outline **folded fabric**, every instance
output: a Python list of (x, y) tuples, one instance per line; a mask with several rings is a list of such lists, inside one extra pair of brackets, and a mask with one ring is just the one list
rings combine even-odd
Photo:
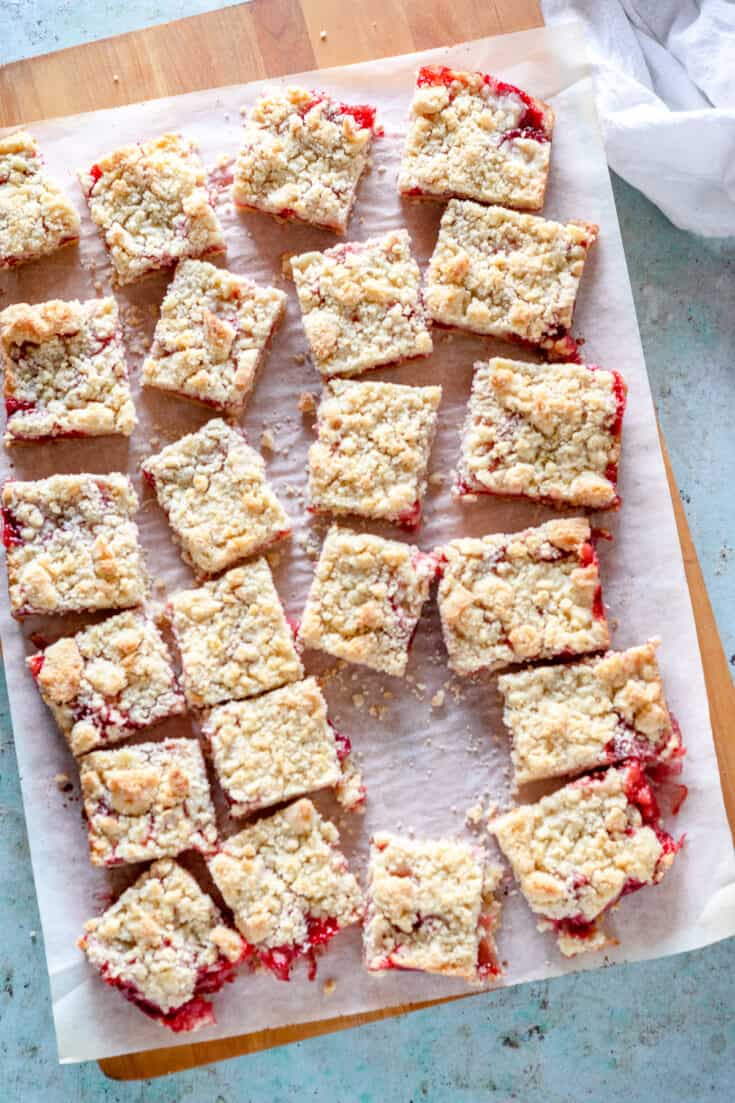
[(541, 0), (547, 25), (579, 19), (585, 26), (609, 165), (614, 171), (645, 194), (678, 227), (707, 236), (735, 236), (735, 3), (725, 0)]

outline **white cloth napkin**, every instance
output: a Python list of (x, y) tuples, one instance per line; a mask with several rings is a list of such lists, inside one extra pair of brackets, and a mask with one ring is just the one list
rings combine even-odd
[(546, 23), (551, 24), (581, 19), (586, 29), (609, 165), (613, 170), (646, 195), (678, 227), (707, 236), (735, 236), (735, 0), (541, 0)]

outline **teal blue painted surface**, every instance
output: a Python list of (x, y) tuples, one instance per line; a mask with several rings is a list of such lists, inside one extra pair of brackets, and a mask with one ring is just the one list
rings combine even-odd
[[(0, 682), (0, 969), (0, 1103), (283, 1103), (310, 1100), (316, 1103), (509, 1103), (607, 1103), (618, 1096), (630, 1103), (730, 1103), (735, 1097), (735, 939), (700, 952), (648, 964), (613, 968), (514, 989), (156, 1081), (123, 1085), (106, 1080), (95, 1066), (57, 1066), (47, 982), (3, 678)], [(615, 192), (654, 395), (727, 653), (735, 652), (735, 241), (704, 242), (676, 230), (638, 192), (615, 180)], [(0, 0), (0, 60), (6, 60), (218, 6), (206, 0), (129, 0), (124, 4), (62, 0)]]

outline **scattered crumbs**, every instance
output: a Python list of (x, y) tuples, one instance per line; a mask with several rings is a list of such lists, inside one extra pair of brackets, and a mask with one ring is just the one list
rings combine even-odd
[(164, 580), (160, 578), (156, 577), (153, 581), (153, 587), (156, 592), (162, 594), (166, 592), (166, 585)]
[(73, 783), (67, 774), (63, 773), (59, 773), (54, 776), (54, 781), (58, 789), (62, 792), (70, 792), (73, 788)]
[(431, 705), (432, 709), (436, 709), (441, 708), (444, 703), (445, 699), (445, 691), (441, 689), (435, 693), (431, 699)]
[(478, 801), (467, 809), (465, 816), (465, 822), (471, 826), (476, 826), (480, 824), (483, 818), (484, 810), (481, 802)]
[(298, 365), (302, 365), (306, 362), (306, 357), (304, 353), (298, 353), (293, 355), (294, 362)]
[(435, 486), (443, 486), (445, 481), (445, 477), (444, 473), (440, 472), (435, 472), (430, 475), (428, 481), (430, 485)]
[(117, 74), (112, 74), (112, 79), (114, 83), (119, 83), (120, 79), (119, 75)]
[(380, 165), (377, 170), (379, 175), (382, 175), (386, 173), (386, 167), (382, 165)]
[(260, 440), (261, 448), (273, 452), (275, 449), (275, 441), (272, 433), (269, 429), (265, 429), (261, 434)]
[(293, 251), (280, 254), (279, 260), (281, 273), (284, 278), (290, 281), (293, 281), (293, 275), (291, 263), (291, 258), (296, 255)]
[(479, 500), (477, 494), (463, 494), (462, 497), (463, 502), (468, 503), (475, 503)]
[(324, 42), (327, 38), (327, 31), (325, 30), (321, 30), (319, 34), (320, 40)]
[(336, 988), (336, 980), (333, 978), (329, 978), (324, 982), (323, 989), (325, 996), (331, 996)]
[(356, 693), (352, 695), (352, 703), (355, 708), (360, 709), (364, 706), (365, 700), (365, 696), (361, 693)]
[(298, 404), (298, 408), (301, 414), (305, 415), (314, 413), (316, 406), (316, 396), (314, 393), (305, 391), (300, 394)]
[(387, 689), (383, 690), (383, 698), (386, 700), (393, 700), (394, 696), (393, 692)]
[(377, 706), (373, 705), (368, 709), (369, 713), (372, 718), (381, 720), (385, 717), (386, 711), (386, 706)]
[(364, 216), (360, 215), (358, 218), (360, 225), (364, 225), (365, 224), (365, 220)]

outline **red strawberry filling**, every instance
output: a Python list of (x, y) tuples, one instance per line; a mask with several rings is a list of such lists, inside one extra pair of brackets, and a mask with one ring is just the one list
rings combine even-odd
[(417, 499), (411, 506), (401, 511), (398, 515), (396, 519), (398, 523), (407, 529), (412, 530), (419, 526), (421, 515), (421, 502)]
[(255, 956), (278, 980), (289, 981), (294, 961), (305, 956), (309, 962), (308, 980), (315, 980), (317, 970), (315, 950), (319, 947), (327, 944), (340, 930), (339, 921), (333, 917), (318, 917), (306, 915), (307, 937), (305, 943), (269, 948), (261, 948), (251, 945), (247, 946), (249, 954)]
[(202, 995), (216, 993), (226, 984), (234, 980), (237, 965), (248, 955), (245, 948), (239, 961), (233, 963), (221, 956), (213, 965), (202, 968), (198, 972), (192, 998), (180, 1007), (165, 1011), (146, 998), (134, 984), (111, 974), (108, 965), (103, 965), (100, 971), (103, 980), (109, 985), (119, 990), (125, 998), (134, 1004), (146, 1015), (176, 1033), (191, 1031), (207, 1025), (216, 1025), (216, 1020), (212, 1006)]
[[(523, 102), (524, 110), (515, 127), (504, 132), (500, 143), (519, 137), (529, 138), (541, 142), (550, 142), (551, 132), (543, 108), (531, 97), (518, 87), (487, 74), (472, 74), (481, 77), (496, 97), (517, 97)], [(445, 66), (427, 66), (420, 69), (417, 79), (417, 87), (444, 85), (450, 90), (450, 98), (453, 98), (452, 85), (468, 85), (466, 75)]]
[(2, 511), (3, 527), (3, 543), (6, 548), (9, 548), (23, 544), (23, 539), (20, 525), (17, 519), (10, 509), (3, 507)]

